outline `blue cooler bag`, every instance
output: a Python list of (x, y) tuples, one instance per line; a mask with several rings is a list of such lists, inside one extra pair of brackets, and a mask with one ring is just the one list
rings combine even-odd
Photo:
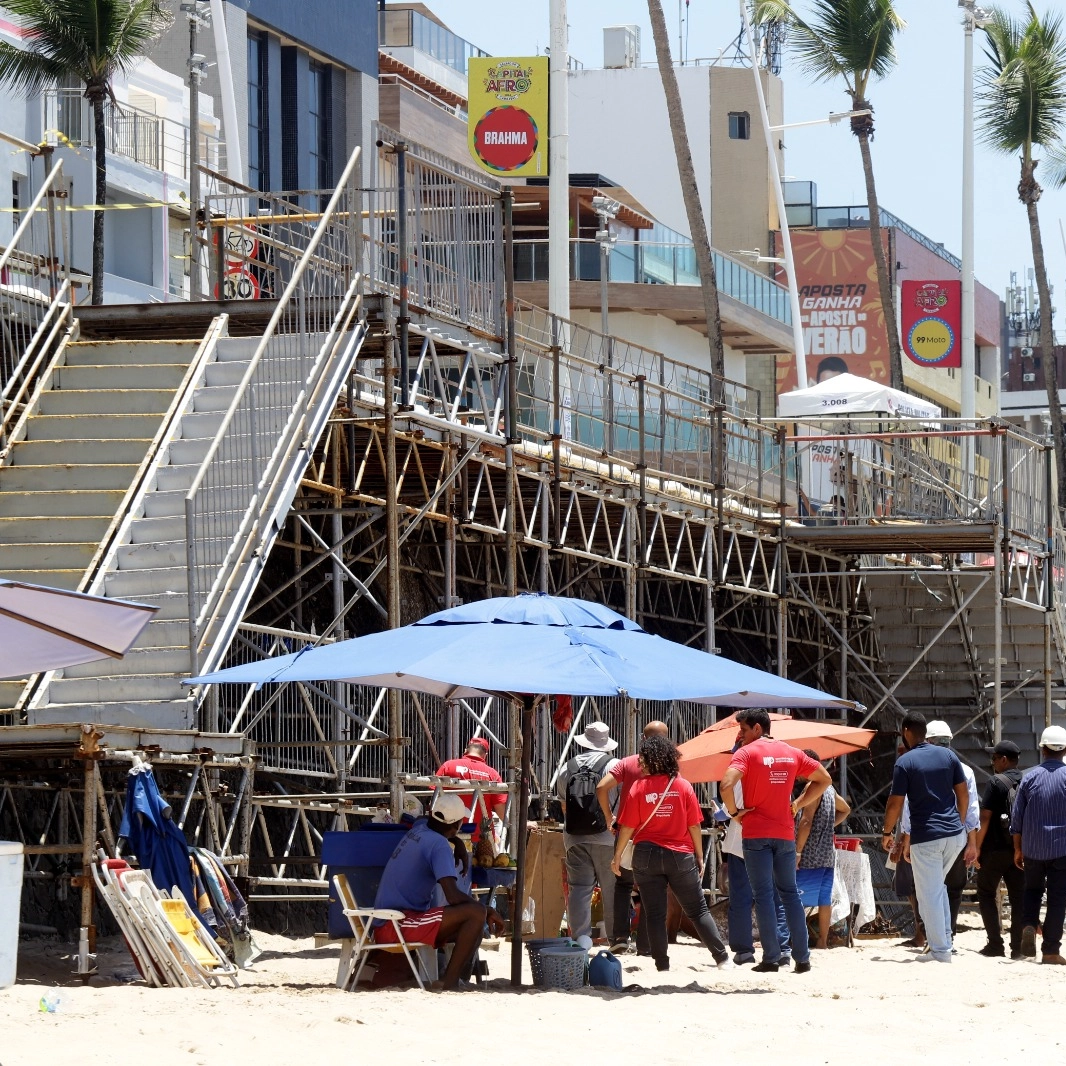
[(591, 986), (605, 988), (619, 991), (623, 990), (622, 967), (621, 961), (609, 951), (603, 949), (590, 960), (588, 968), (589, 983)]

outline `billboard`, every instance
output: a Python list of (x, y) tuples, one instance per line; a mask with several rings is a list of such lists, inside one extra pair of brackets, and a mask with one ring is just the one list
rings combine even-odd
[[(799, 294), (806, 355), (808, 385), (837, 373), (846, 372), (887, 384), (890, 379), (887, 335), (869, 230), (843, 229), (794, 230), (791, 234)], [(792, 356), (778, 355), (776, 370), (777, 394), (794, 389), (798, 383)], [(782, 267), (777, 267), (777, 281), (787, 283)]]
[(548, 101), (549, 65), (547, 57), (518, 58), (472, 57), (468, 62), (468, 142), (472, 158), (480, 168), (495, 176), (542, 177), (548, 175)]
[(925, 282), (908, 280), (901, 283), (901, 326), (903, 347), (910, 359), (917, 365), (940, 368), (961, 368), (961, 281), (931, 281)]

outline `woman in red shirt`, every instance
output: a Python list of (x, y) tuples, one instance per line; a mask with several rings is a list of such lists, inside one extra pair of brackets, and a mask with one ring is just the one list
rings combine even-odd
[(703, 895), (701, 880), (704, 868), (703, 845), (701, 832), (702, 812), (691, 784), (678, 776), (678, 749), (669, 738), (656, 735), (642, 740), (638, 754), (644, 776), (633, 784), (617, 820), (619, 826), (612, 869), (620, 877), (620, 856), (629, 840), (634, 839), (633, 874), (640, 893), (643, 920), (647, 926), (652, 954), (658, 971), (669, 970), (667, 927), (667, 887), (671, 889), (721, 970), (734, 967)]

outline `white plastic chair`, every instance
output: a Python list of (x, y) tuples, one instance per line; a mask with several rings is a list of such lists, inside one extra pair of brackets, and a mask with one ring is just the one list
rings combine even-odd
[[(355, 989), (371, 952), (378, 951), (393, 954), (403, 953), (420, 988), (425, 989), (427, 984), (436, 980), (438, 975), (436, 948), (417, 944), (407, 944), (399, 924), (405, 915), (400, 910), (359, 907), (345, 874), (337, 874), (332, 878), (342, 910), (350, 925), (354, 937), (342, 941), (342, 949), (336, 984), (339, 988), (350, 991)], [(379, 944), (374, 941), (374, 921), (379, 919), (391, 922), (398, 941), (394, 944)]]

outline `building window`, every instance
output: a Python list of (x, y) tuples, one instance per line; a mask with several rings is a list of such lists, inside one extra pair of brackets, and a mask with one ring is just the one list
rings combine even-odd
[(308, 105), (309, 109), (308, 122), (311, 180), (320, 189), (333, 189), (333, 183), (330, 128), (331, 124), (330, 107), (330, 70), (324, 65), (311, 60), (309, 67)]
[(248, 47), (248, 146), (249, 156), (248, 169), (249, 185), (261, 191), (267, 191), (270, 187), (269, 156), (268, 73), (268, 53), (265, 35), (249, 33), (247, 41)]
[(750, 117), (748, 112), (733, 112), (728, 114), (729, 130), (729, 139), (750, 139)]

